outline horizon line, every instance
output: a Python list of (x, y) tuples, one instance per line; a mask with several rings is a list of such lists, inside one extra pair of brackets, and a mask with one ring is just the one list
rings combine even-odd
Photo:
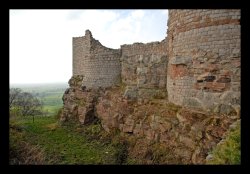
[(63, 82), (62, 81), (58, 82), (22, 82), (24, 83), (20, 82), (9, 82), (10, 85), (21, 84), (50, 84), (63, 83), (69, 83), (67, 81)]

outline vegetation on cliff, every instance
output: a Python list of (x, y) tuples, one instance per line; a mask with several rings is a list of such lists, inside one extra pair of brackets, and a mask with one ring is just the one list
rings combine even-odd
[(209, 164), (241, 164), (241, 143), (240, 124), (238, 121), (236, 125), (235, 123), (235, 128), (232, 129), (227, 136), (212, 152), (212, 159), (207, 162)]

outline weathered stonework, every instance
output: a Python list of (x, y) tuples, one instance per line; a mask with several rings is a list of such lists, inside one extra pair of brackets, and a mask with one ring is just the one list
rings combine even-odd
[(166, 58), (167, 51), (167, 47), (165, 39), (161, 42), (154, 42), (146, 44), (140, 43), (136, 43), (132, 45), (122, 45), (121, 48), (116, 50), (107, 48), (101, 45), (99, 41), (95, 40), (89, 30), (86, 30), (85, 36), (73, 38), (73, 75), (83, 75), (83, 85), (89, 88), (108, 87), (112, 86), (120, 82), (121, 79), (123, 83), (129, 86), (136, 86), (139, 88), (166, 88), (167, 56)]
[(169, 10), (169, 15), (167, 37), (160, 42), (142, 43), (136, 43), (129, 45), (122, 45), (120, 49), (110, 49), (102, 46), (100, 42), (94, 39), (88, 29), (84, 37), (73, 38), (73, 76), (69, 82), (70, 88), (66, 90), (63, 97), (64, 107), (61, 117), (61, 121), (74, 119), (83, 124), (91, 123), (94, 119), (99, 118), (103, 128), (107, 131), (118, 129), (122, 132), (129, 133), (146, 140), (164, 143), (171, 149), (175, 149), (172, 153), (183, 159), (184, 163), (202, 164), (210, 150), (220, 141), (231, 124), (240, 117), (240, 77), (241, 65), (240, 60), (241, 56), (240, 41), (240, 10)]
[(165, 90), (167, 82), (166, 76), (167, 68), (167, 48), (166, 41), (164, 40), (161, 42), (154, 42), (146, 44), (141, 43), (137, 43), (130, 45), (121, 45), (122, 55), (121, 60), (122, 64), (121, 75), (123, 83), (128, 86), (128, 88), (124, 95), (130, 97), (128, 94), (128, 91), (132, 91), (129, 93), (134, 93), (135, 97), (133, 98), (151, 98), (157, 95), (157, 93), (162, 93), (163, 96), (166, 96), (166, 92)]
[(91, 32), (88, 30), (86, 30), (85, 35), (86, 36), (73, 38), (73, 75), (83, 75), (83, 86), (90, 88), (107, 87), (111, 86), (120, 82), (121, 67), (120, 62), (120, 49), (113, 49), (107, 48), (101, 45), (101, 43), (93, 38)]
[[(233, 107), (240, 104), (240, 52), (240, 10), (169, 10), (168, 33), (167, 37), (168, 43), (168, 55), (169, 61), (168, 65), (167, 82), (168, 100), (176, 104), (191, 107), (201, 108), (207, 110), (212, 111), (224, 104), (233, 111)], [(231, 96), (231, 100), (224, 100), (223, 95), (229, 95)], [(226, 109), (220, 109), (215, 112), (225, 113)]]
[(163, 143), (171, 149), (174, 149), (173, 155), (183, 158), (184, 163), (203, 164), (208, 153), (222, 138), (229, 127), (238, 117), (233, 118), (221, 115), (209, 114), (199, 111), (186, 109), (182, 109), (168, 103), (163, 99), (153, 100), (148, 103), (129, 100), (123, 97), (119, 87), (105, 91), (105, 94), (100, 97), (97, 102), (96, 109), (97, 116), (102, 120), (102, 126), (106, 131), (110, 131), (113, 129), (118, 129), (122, 132), (132, 134), (139, 138), (144, 138), (145, 141), (151, 141)]

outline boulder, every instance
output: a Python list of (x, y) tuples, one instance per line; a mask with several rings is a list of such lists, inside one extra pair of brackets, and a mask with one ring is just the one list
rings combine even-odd
[(178, 118), (179, 122), (184, 122), (188, 120), (178, 112), (177, 111), (176, 117)]

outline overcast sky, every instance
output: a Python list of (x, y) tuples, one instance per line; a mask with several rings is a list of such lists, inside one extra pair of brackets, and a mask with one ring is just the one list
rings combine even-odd
[(72, 74), (72, 37), (84, 36), (86, 28), (90, 30), (94, 38), (98, 40), (105, 46), (111, 48), (120, 48), (120, 45), (127, 44), (131, 44), (135, 42), (142, 42), (144, 43), (163, 40), (166, 36), (168, 14), (167, 10), (10, 10), (10, 84), (17, 83), (42, 83), (67, 82), (70, 78)]

